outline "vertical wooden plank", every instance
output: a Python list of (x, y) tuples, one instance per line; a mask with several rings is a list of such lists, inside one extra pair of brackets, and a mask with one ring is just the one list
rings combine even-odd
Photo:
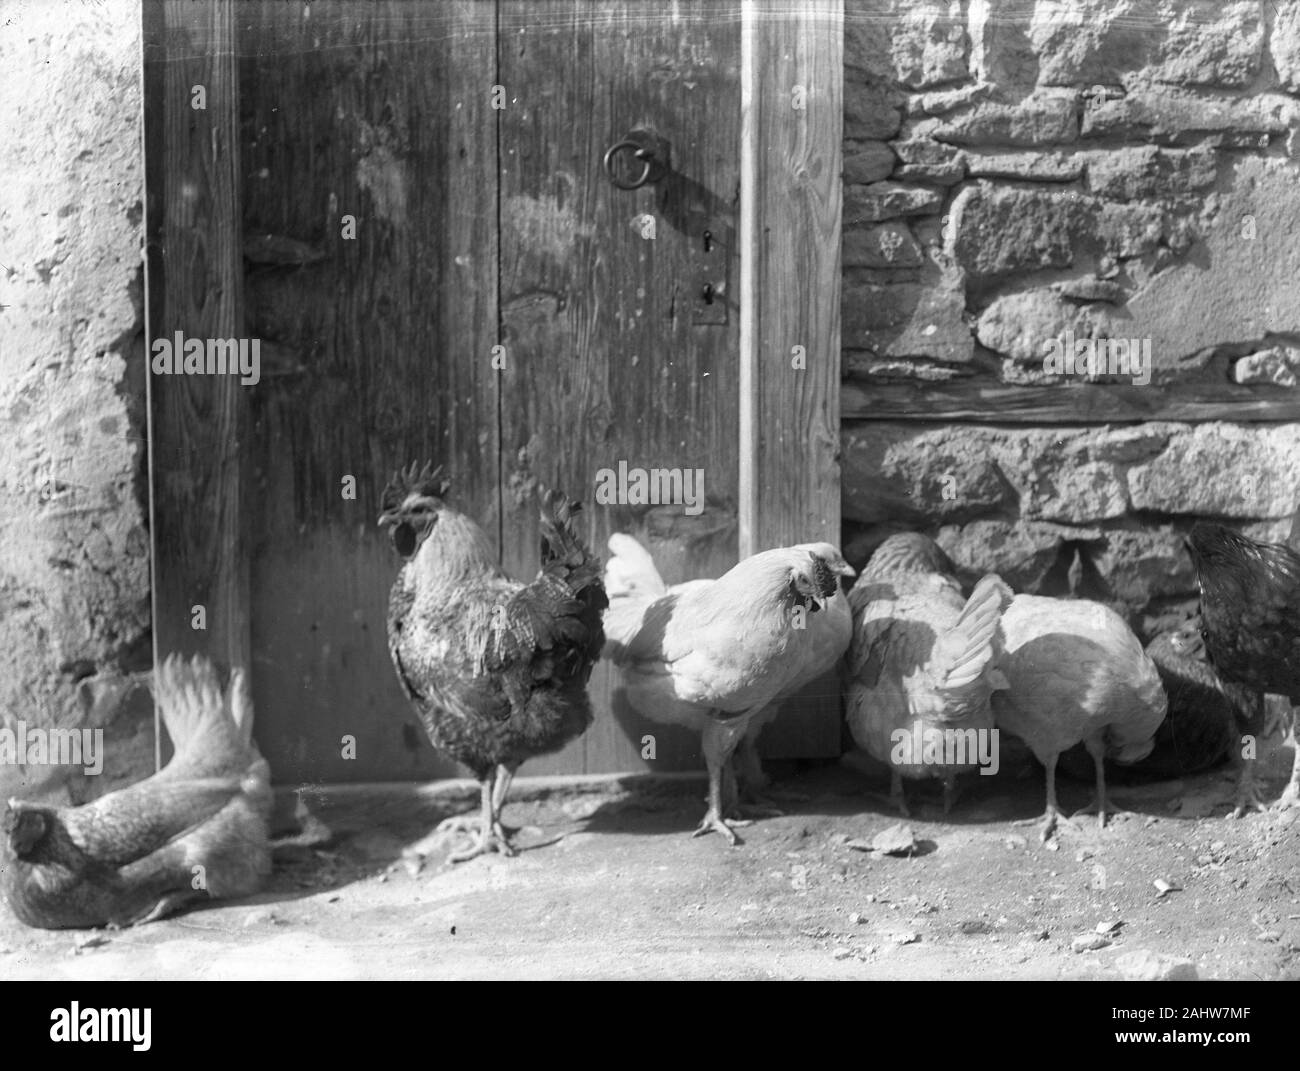
[[(188, 340), (230, 339), (244, 336), (239, 204), (241, 175), (238, 130), (239, 79), (234, 47), (234, 0), (147, 0), (144, 8), (147, 118), (146, 122), (149, 342), (173, 339), (178, 331)], [(154, 563), (154, 638), (156, 659), (172, 651), (202, 652), (231, 665), (249, 665), (248, 562), (242, 472), (249, 388), (233, 375), (149, 375), (151, 514)], [(192, 628), (194, 606), (203, 606), (206, 630)], [(204, 107), (195, 108), (201, 90)]]
[[(735, 562), (737, 317), (735, 305), (739, 26), (736, 5), (693, 0), (680, 3), (502, 0), (499, 78), (509, 102), (501, 114), (501, 310), (509, 364), (503, 375), (504, 561), (515, 576), (531, 576), (538, 564), (535, 498), (529, 493), (537, 480), (558, 486), (586, 503), (587, 536), (603, 556), (610, 531), (629, 531), (647, 544), (668, 581), (719, 575)], [(593, 728), (560, 755), (529, 763), (525, 773), (699, 768), (699, 738), (666, 729), (633, 712), (620, 697), (618, 676), (602, 663), (591, 682), (598, 709)], [(677, 506), (596, 506), (593, 489), (600, 469), (616, 469), (621, 460), (631, 467), (704, 469), (706, 504), (697, 516)], [(663, 181), (630, 192), (612, 186), (601, 167), (605, 150), (631, 130), (648, 125), (669, 143), (671, 167)], [(641, 758), (641, 737), (655, 735), (658, 755), (652, 763)], [(702, 309), (700, 295), (706, 276), (715, 287), (715, 304)]]
[[(414, 779), (456, 775), (457, 767), (431, 750), (391, 671), (385, 636), (386, 599), (399, 564), (375, 523), (383, 485), (393, 469), (414, 459), (442, 462), (454, 480), (451, 498), (495, 539), (498, 530), (497, 377), (490, 364), (497, 333), (496, 116), (491, 103), (495, 58), (495, 9), (491, 2), (424, 4), (398, 0), (296, 4), (269, 0), (239, 5), (244, 84), (245, 230), (249, 243), (249, 327), (276, 356), (253, 398), (252, 488), (259, 504), (253, 549), (255, 685), (260, 744), (280, 782)], [(356, 759), (343, 756), (344, 736), (356, 739)], [(356, 499), (342, 495), (346, 476), (356, 477)]]
[[(755, 157), (753, 197), (757, 221), (753, 258), (756, 316), (754, 363), (757, 446), (754, 487), (755, 549), (808, 541), (840, 539), (839, 410), (843, 0), (812, 0), (797, 4), (772, 0), (756, 0), (746, 6), (746, 18), (753, 20), (757, 80), (752, 101)], [(840, 699), (837, 681), (827, 678), (785, 704), (785, 712), (763, 735), (764, 752), (788, 756), (839, 754)]]

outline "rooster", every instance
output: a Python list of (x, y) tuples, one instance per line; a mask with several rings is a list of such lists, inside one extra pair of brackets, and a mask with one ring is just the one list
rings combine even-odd
[[(1300, 553), (1288, 545), (1255, 541), (1221, 525), (1197, 524), (1189, 540), (1201, 592), (1202, 632), (1211, 663), (1225, 680), (1241, 684), (1259, 693), (1271, 693), (1287, 697), (1293, 705), (1300, 700)], [(1244, 762), (1238, 790), (1237, 814), (1249, 807), (1262, 807), (1254, 782), (1253, 762)], [(1300, 747), (1296, 747), (1291, 777), (1277, 804), (1279, 808), (1300, 806)]]
[[(953, 804), (957, 774), (976, 767), (978, 734), (992, 730), (991, 693), (1005, 683), (995, 666), (1001, 653), (1000, 618), (1013, 593), (996, 575), (985, 576), (966, 600), (955, 578), (936, 570), (952, 564), (928, 538), (911, 532), (889, 537), (876, 551), (850, 595), (854, 632), (847, 664), (846, 715), (855, 742), (875, 758), (891, 766), (891, 800), (905, 817), (909, 813), (903, 790), (903, 778), (939, 777), (943, 782), (945, 814)], [(963, 762), (952, 748), (953, 763), (923, 761), (926, 753), (910, 755), (896, 751), (901, 734), (924, 741), (930, 730), (930, 738), (962, 743)]]
[(412, 467), (393, 476), (383, 494), (379, 526), (389, 528), (392, 544), (404, 562), (390, 592), (387, 626), (390, 654), (401, 687), (410, 700), (433, 746), (468, 767), (480, 784), (481, 804), (478, 822), (457, 817), (439, 826), (439, 832), (478, 830), (471, 846), (448, 857), (456, 863), (490, 852), (515, 854), (500, 816), (515, 771), (528, 758), (557, 751), (588, 728), (593, 718), (586, 685), (604, 642), (602, 615), (607, 604), (600, 561), (593, 557), (574, 527), (574, 515), (581, 507), (558, 492), (541, 489), (539, 496), (543, 542), (541, 570), (527, 586), (504, 574), (480, 526), (445, 503), (449, 484), (438, 469)]
[(1023, 740), (1046, 769), (1046, 807), (1040, 834), (1046, 842), (1060, 822), (1067, 822), (1058, 807), (1055, 789), (1056, 764), (1060, 754), (1081, 741), (1094, 761), (1096, 809), (1099, 825), (1104, 828), (1107, 811), (1104, 764), (1108, 756), (1125, 765), (1139, 762), (1152, 752), (1157, 731), (1165, 718), (1167, 702), (1157, 669), (1123, 619), (1108, 607), (1092, 601), (1016, 595), (1002, 619), (1007, 652), (999, 663), (1008, 687), (993, 696), (995, 724)]
[(618, 533), (609, 539), (614, 555), (607, 572), (612, 604), (606, 623), (607, 655), (622, 669), (628, 699), (635, 710), (660, 723), (682, 725), (700, 731), (709, 778), (707, 813), (693, 835), (719, 832), (734, 846), (739, 841), (728, 820), (733, 808), (730, 762), (739, 744), (775, 713), (775, 704), (836, 666), (849, 641), (849, 622), (838, 578), (853, 572), (833, 546), (824, 543), (778, 548), (747, 557), (718, 579), (693, 581), (666, 589), (647, 552), (632, 538)]
[(176, 751), (164, 769), (143, 781), (76, 808), (51, 807), (11, 799), (0, 821), (0, 887), (14, 914), (27, 925), (45, 928), (122, 927), (159, 919), (194, 900), (246, 896), (256, 891), (272, 871), (267, 832), (272, 804), (268, 766), (251, 740), (252, 708), (246, 675), (235, 669), (224, 694), (212, 664), (199, 656), (189, 663), (173, 653), (156, 672), (156, 701)]

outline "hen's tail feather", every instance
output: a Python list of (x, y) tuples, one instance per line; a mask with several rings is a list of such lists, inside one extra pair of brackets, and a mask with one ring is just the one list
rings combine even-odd
[(612, 555), (607, 562), (605, 580), (607, 592), (612, 602), (622, 598), (657, 598), (667, 593), (667, 587), (658, 571), (650, 554), (634, 537), (623, 533), (613, 533), (608, 540), (608, 547)]
[(997, 576), (989, 573), (979, 581), (952, 628), (937, 642), (935, 650), (936, 667), (940, 675), (940, 687), (953, 701), (954, 708), (960, 710), (966, 698), (974, 699), (977, 685), (987, 687), (986, 672), (1000, 653), (1000, 623), (1002, 615), (1012, 599), (1012, 590)]
[(173, 652), (156, 668), (156, 697), (162, 718), (175, 749), (171, 765), (199, 762), (207, 768), (236, 768), (245, 762), (251, 747), (253, 720), (252, 703), (247, 675), (240, 669), (233, 670), (228, 687), (223, 692), (215, 665), (201, 654), (189, 660)]
[(644, 627), (646, 610), (668, 591), (648, 551), (632, 536), (621, 533), (610, 534), (607, 545), (611, 553), (605, 568), (605, 586), (611, 603), (604, 620), (606, 640), (605, 655), (618, 662), (625, 657)]

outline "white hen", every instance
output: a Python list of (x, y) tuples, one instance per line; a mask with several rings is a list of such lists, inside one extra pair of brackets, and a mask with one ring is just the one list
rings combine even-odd
[(852, 634), (848, 606), (837, 577), (854, 573), (837, 550), (826, 542), (763, 551), (746, 559), (716, 580), (701, 579), (667, 587), (646, 550), (630, 535), (611, 535), (605, 581), (610, 604), (605, 617), (606, 655), (622, 668), (627, 698), (635, 710), (660, 723), (682, 725), (700, 732), (710, 779), (709, 810), (695, 835), (718, 830), (734, 845), (737, 837), (725, 820), (731, 803), (726, 771), (734, 750), (745, 739), (745, 767), (751, 782), (763, 775), (752, 738), (776, 713), (776, 703), (831, 670), (842, 657)]

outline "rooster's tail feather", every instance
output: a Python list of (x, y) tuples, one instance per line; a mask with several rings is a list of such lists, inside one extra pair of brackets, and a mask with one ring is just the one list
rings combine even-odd
[(602, 563), (593, 555), (578, 531), (574, 519), (582, 506), (558, 491), (540, 487), (540, 523), (543, 540), (542, 553), (542, 572), (561, 578), (572, 594), (583, 606), (579, 616), (591, 641), (589, 646), (591, 657), (597, 657), (604, 642), (601, 620), (608, 603), (604, 585)]

